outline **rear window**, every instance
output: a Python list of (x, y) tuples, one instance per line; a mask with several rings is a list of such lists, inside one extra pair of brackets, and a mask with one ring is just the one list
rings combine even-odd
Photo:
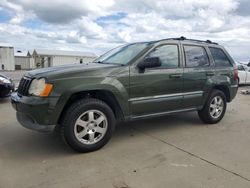
[(209, 61), (208, 56), (204, 48), (199, 46), (184, 46), (185, 55), (186, 63), (186, 67), (192, 68), (193, 67), (204, 67), (209, 66)]
[(222, 49), (217, 48), (209, 47), (211, 53), (215, 63), (216, 68), (217, 67), (230, 67), (232, 66), (227, 56)]

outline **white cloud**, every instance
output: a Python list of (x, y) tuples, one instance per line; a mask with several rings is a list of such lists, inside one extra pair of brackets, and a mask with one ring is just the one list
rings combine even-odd
[(0, 2), (0, 6), (3, 8), (5, 8), (13, 10), (18, 12), (22, 11), (22, 6), (19, 4), (17, 4), (7, 0), (1, 0)]
[(18, 14), (10, 20), (10, 23), (13, 24), (21, 24), (23, 21), (25, 17), (24, 14)]
[(107, 38), (107, 35), (102, 27), (87, 17), (82, 17), (77, 23), (79, 27), (80, 32), (81, 34), (86, 36), (92, 39), (98, 39), (102, 40)]
[[(10, 12), (12, 16), (8, 23), (0, 23), (0, 40), (7, 42), (11, 41), (14, 45), (18, 45), (24, 48), (42, 47), (42, 46), (50, 48), (83, 50), (88, 49), (99, 53), (122, 43), (140, 41), (154, 40), (171, 37), (185, 36), (191, 38), (214, 40), (223, 44), (231, 51), (234, 57), (245, 59), (250, 58), (248, 51), (250, 51), (249, 39), (250, 29), (250, 12), (249, 14), (250, 2), (247, 0), (182, 0), (177, 1), (167, 0), (101, 0), (77, 0), (73, 1), (65, 0), (45, 0), (41, 1), (29, 0), (2, 0), (0, 3), (0, 11), (3, 10)], [(26, 22), (32, 20), (36, 24), (27, 26)], [(120, 17), (118, 13), (122, 13)], [(243, 49), (241, 45), (245, 46)]]

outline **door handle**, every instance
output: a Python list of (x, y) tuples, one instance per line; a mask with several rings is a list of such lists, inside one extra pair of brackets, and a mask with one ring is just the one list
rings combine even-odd
[(207, 72), (206, 75), (209, 76), (214, 76), (215, 75), (214, 72)]
[(170, 74), (169, 77), (172, 78), (181, 78), (182, 76), (182, 74)]

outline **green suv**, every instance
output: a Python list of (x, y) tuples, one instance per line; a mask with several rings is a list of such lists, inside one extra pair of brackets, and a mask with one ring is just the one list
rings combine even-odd
[(34, 70), (26, 73), (20, 82), (17, 92), (12, 94), (11, 99), (13, 107), (17, 110), (16, 116), (18, 120), (24, 127), (42, 132), (51, 132), (55, 130), (60, 130), (66, 143), (79, 152), (87, 152), (99, 149), (109, 141), (115, 128), (116, 122), (121, 121), (134, 120), (165, 115), (178, 112), (197, 111), (200, 118), (203, 122), (211, 124), (219, 122), (225, 114), (227, 103), (231, 101), (236, 95), (238, 87), (238, 73), (234, 61), (222, 46), (210, 41), (203, 41), (188, 39), (182, 37), (148, 42), (133, 43), (116, 48), (99, 57), (93, 63), (75, 65), (61, 66)]

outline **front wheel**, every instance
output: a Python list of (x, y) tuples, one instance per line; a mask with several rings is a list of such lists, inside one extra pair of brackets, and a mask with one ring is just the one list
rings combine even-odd
[(213, 90), (211, 94), (205, 104), (202, 110), (198, 111), (199, 116), (201, 120), (205, 123), (212, 124), (218, 123), (224, 116), (226, 109), (227, 106), (225, 94), (222, 91), (218, 90)]
[(107, 104), (97, 99), (89, 98), (87, 99), (82, 99), (76, 102), (71, 106), (70, 106), (65, 115), (62, 122), (62, 135), (67, 144), (75, 150), (79, 152), (88, 152), (93, 151), (99, 149), (105, 145), (110, 139), (114, 130), (115, 126), (115, 119), (114, 114), (111, 108)]

